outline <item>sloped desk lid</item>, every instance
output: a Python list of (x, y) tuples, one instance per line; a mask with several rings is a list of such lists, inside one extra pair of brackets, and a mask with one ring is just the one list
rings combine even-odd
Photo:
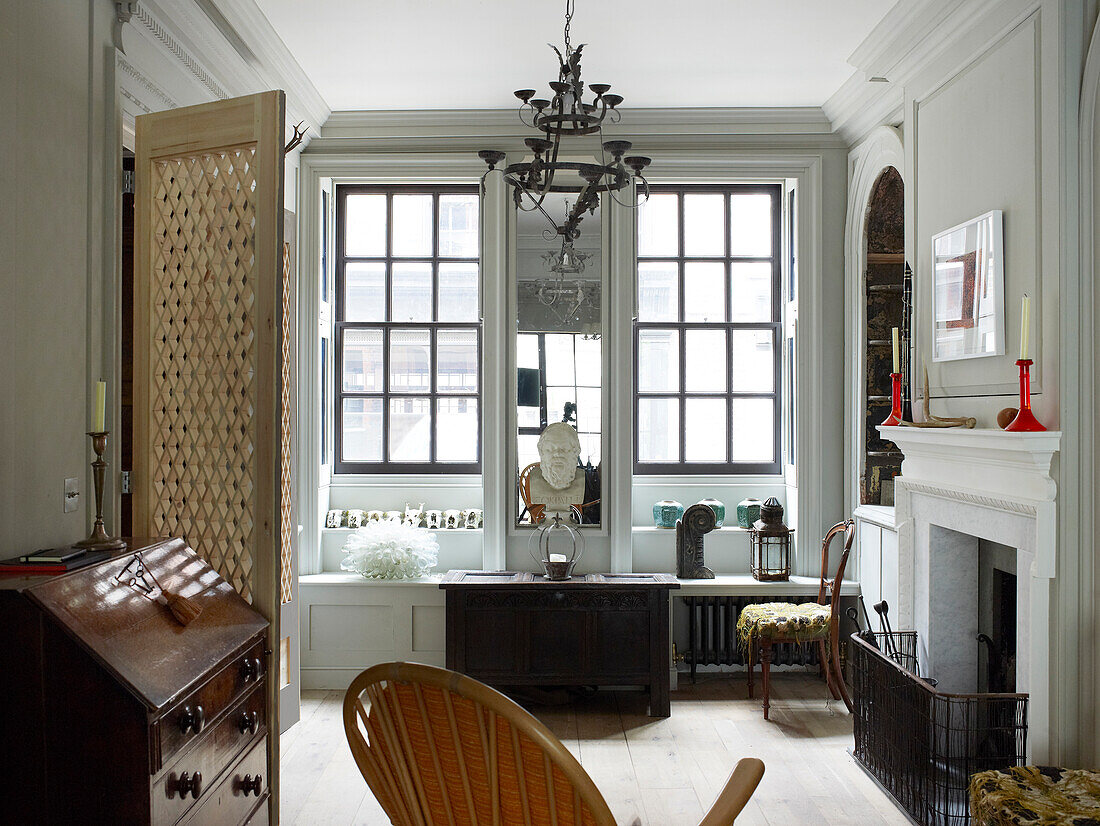
[[(36, 603), (151, 711), (159, 711), (189, 690), (211, 667), (235, 653), (269, 623), (181, 539), (133, 540), (130, 550), (103, 562), (28, 586), (24, 594)], [(186, 627), (174, 619), (167, 607), (146, 597), (136, 589), (116, 580), (138, 552), (163, 588), (185, 596), (202, 607), (202, 613)]]

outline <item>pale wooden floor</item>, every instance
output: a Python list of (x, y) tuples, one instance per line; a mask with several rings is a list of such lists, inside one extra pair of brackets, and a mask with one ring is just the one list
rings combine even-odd
[[(644, 694), (608, 691), (568, 705), (532, 709), (579, 759), (603, 793), (621, 825), (638, 816), (646, 826), (692, 826), (699, 821), (740, 756), (757, 756), (767, 764), (764, 778), (737, 825), (788, 826), (807, 824), (866, 826), (909, 823), (846, 753), (852, 744), (852, 719), (840, 702), (827, 707), (825, 682), (805, 673), (773, 675), (771, 722), (763, 722), (758, 700), (748, 701), (743, 674), (700, 676), (697, 686), (682, 678), (680, 691), (672, 693), (672, 716), (664, 721), (647, 717)], [(282, 823), (315, 826), (322, 824), (389, 824), (352, 761), (344, 736), (341, 718), (342, 692), (311, 691), (302, 693), (302, 720), (282, 736)]]

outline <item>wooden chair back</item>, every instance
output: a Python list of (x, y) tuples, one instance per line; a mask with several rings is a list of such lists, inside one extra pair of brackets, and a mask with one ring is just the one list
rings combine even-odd
[(531, 500), (530, 479), (531, 473), (540, 468), (540, 462), (534, 462), (525, 467), (520, 473), (519, 478), (519, 490), (521, 498), (531, 518), (531, 524), (536, 525), (542, 521), (545, 505), (538, 503), (533, 504)]
[(345, 731), (357, 765), (387, 815), (396, 826), (537, 824), (561, 826), (614, 826), (614, 818), (604, 798), (580, 764), (549, 729), (509, 698), (472, 678), (432, 666), (407, 663), (387, 663), (369, 668), (354, 679), (345, 696), (343, 710)]
[[(834, 623), (838, 616), (840, 593), (847, 562), (850, 554), (855, 532), (855, 521), (850, 519), (839, 522), (831, 527), (823, 539), (822, 548), (822, 555), (818, 604), (830, 604)], [(833, 537), (843, 533), (843, 549), (834, 578), (829, 579), (829, 550)]]

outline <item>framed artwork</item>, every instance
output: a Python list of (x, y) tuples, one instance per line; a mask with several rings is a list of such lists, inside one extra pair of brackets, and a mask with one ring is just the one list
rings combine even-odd
[(1003, 212), (994, 210), (935, 235), (932, 239), (932, 277), (933, 361), (946, 361), (1000, 355), (1005, 353), (1003, 231)]

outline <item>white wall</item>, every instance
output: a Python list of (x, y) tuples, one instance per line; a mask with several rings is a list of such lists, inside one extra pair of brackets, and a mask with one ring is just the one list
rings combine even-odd
[[(0, 525), (0, 558), (35, 548), (75, 541), (88, 533), (87, 512), (94, 509), (89, 464), (91, 459), (89, 391), (101, 371), (103, 246), (113, 249), (113, 219), (105, 217), (103, 152), (112, 110), (103, 96), (105, 51), (109, 40), (111, 4), (98, 0), (46, 0), (34, 3), (4, 3), (0, 8), (0, 108), (6, 113), (7, 137), (0, 162), (0, 336)], [(79, 477), (82, 495), (75, 513), (62, 514), (63, 479)]]

